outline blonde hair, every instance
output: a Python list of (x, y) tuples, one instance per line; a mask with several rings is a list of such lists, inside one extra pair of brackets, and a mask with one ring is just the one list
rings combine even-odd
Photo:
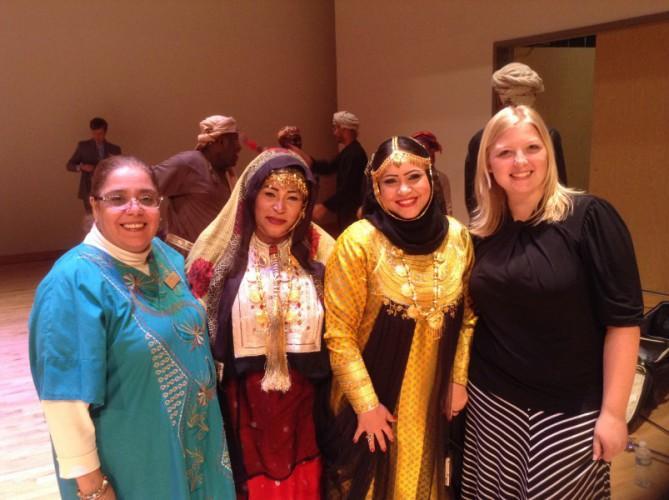
[(524, 124), (532, 125), (540, 137), (547, 152), (547, 172), (543, 185), (543, 195), (529, 222), (535, 225), (544, 222), (557, 222), (565, 219), (572, 209), (572, 197), (580, 192), (566, 187), (559, 183), (554, 147), (548, 129), (539, 114), (527, 105), (504, 107), (489, 121), (484, 129), (478, 154), (474, 186), (477, 204), (470, 226), (472, 234), (481, 237), (487, 237), (495, 233), (500, 227), (507, 211), (507, 199), (504, 191), (489, 173), (489, 150), (503, 132), (512, 127)]

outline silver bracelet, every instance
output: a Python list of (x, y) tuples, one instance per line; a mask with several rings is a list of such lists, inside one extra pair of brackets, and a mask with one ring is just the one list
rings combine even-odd
[(109, 485), (109, 481), (107, 476), (103, 474), (102, 483), (99, 488), (95, 491), (89, 494), (84, 494), (77, 488), (77, 495), (79, 499), (84, 500), (98, 500), (102, 498), (105, 494), (107, 490)]

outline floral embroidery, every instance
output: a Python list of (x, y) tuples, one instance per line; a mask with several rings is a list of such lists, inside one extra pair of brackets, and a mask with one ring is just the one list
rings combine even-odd
[(191, 285), (193, 293), (197, 299), (204, 297), (207, 293), (211, 279), (213, 275), (213, 267), (212, 263), (202, 258), (198, 258), (192, 264), (188, 272), (188, 280)]
[(187, 461), (191, 464), (190, 465), (186, 472), (188, 479), (191, 492), (198, 488), (202, 482), (203, 478), (201, 471), (201, 468), (204, 461), (204, 456), (200, 450), (196, 450), (192, 451), (188, 449), (185, 449)]
[(209, 430), (209, 426), (207, 424), (207, 414), (205, 413), (194, 412), (190, 417), (187, 422), (188, 427), (197, 429), (198, 431), (195, 437), (200, 440), (204, 438), (206, 434)]
[[(402, 319), (417, 320), (409, 314), (411, 306), (396, 303), (387, 298), (383, 298), (383, 303), (386, 307), (385, 312), (392, 316), (400, 316)], [(451, 318), (455, 317), (458, 308), (459, 302), (447, 305), (441, 307), (441, 312)]]
[(131, 273), (127, 273), (123, 275), (123, 280), (126, 286), (131, 293), (142, 293), (142, 288), (150, 284), (152, 280), (148, 276), (144, 277), (137, 274)]
[(388, 315), (395, 316), (399, 316), (405, 319), (407, 319), (406, 313), (407, 307), (396, 303), (384, 297), (383, 304), (387, 307), (386, 311)]
[(174, 324), (173, 328), (177, 335), (183, 340), (191, 343), (191, 351), (203, 345), (205, 336), (205, 329), (203, 325), (197, 324), (193, 325), (187, 324)]
[(214, 395), (214, 386), (207, 386), (204, 384), (200, 384), (197, 396), (197, 401), (200, 406), (204, 406), (208, 405), (209, 401), (213, 399)]

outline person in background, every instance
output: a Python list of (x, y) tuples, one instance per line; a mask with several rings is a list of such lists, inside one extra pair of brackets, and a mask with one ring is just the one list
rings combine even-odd
[(174, 498), (187, 499), (235, 499), (227, 448), (215, 388), (215, 367), (207, 341), (206, 313), (188, 289), (182, 256), (154, 236), (159, 226), (161, 196), (150, 168), (135, 158), (116, 156), (98, 163), (92, 180), (90, 200), (95, 223), (83, 242), (59, 259), (37, 289), (29, 324), (30, 367), (52, 439), (61, 496), (65, 499), (125, 499)]
[(339, 237), (326, 267), (325, 292), (327, 341), (333, 373), (331, 402), (334, 419), (325, 436), (326, 476), (328, 494), (332, 498), (352, 499), (369, 498), (445, 498), (446, 445), (448, 433), (448, 420), (461, 411), (467, 400), (467, 365), (474, 322), (468, 291), (469, 274), (473, 263), (473, 246), (467, 229), (455, 219), (446, 217), (434, 197), (431, 161), (428, 153), (416, 140), (406, 137), (393, 137), (380, 144), (367, 169), (367, 191), (363, 209), (364, 218), (348, 227)]
[(433, 167), (435, 191), (435, 195), (443, 210), (448, 215), (453, 215), (450, 181), (446, 174), (441, 175), (435, 165), (436, 163), (436, 153), (442, 153), (442, 147), (433, 133), (429, 131), (419, 131), (410, 136), (419, 142), (429, 152)]
[(311, 499), (320, 497), (322, 462), (318, 440), (323, 419), (318, 416), (326, 409), (330, 374), (328, 355), (323, 340), (322, 286), (325, 261), (333, 244), (332, 237), (310, 222), (316, 188), (311, 171), (297, 154), (282, 148), (269, 148), (254, 159), (244, 171), (230, 199), (219, 215), (197, 240), (187, 260), (188, 274), (195, 295), (207, 306), (213, 354), (223, 371), (219, 392), (239, 497), (254, 499)]
[(587, 499), (610, 498), (610, 461), (627, 446), (626, 408), (635, 371), (643, 309), (640, 281), (632, 241), (624, 222), (611, 204), (597, 197), (564, 187), (558, 180), (558, 171), (550, 134), (539, 114), (527, 105), (505, 107), (488, 122), (483, 132), (475, 180), (477, 207), (470, 227), (475, 239), (475, 263), (469, 284), (478, 317), (470, 360), (462, 498), (554, 498)]
[(103, 118), (95, 117), (89, 123), (92, 138), (78, 143), (75, 151), (66, 165), (67, 171), (80, 172), (80, 181), (79, 185), (78, 196), (82, 201), (86, 214), (90, 214), (92, 209), (89, 199), (93, 172), (100, 161), (111, 156), (122, 154), (121, 147), (106, 141), (106, 136), (108, 129), (108, 124)]
[(284, 126), (278, 131), (277, 135), (277, 139), (280, 147), (284, 148), (289, 149), (293, 146), (300, 149), (302, 148), (302, 138), (301, 133), (299, 128), (295, 126)]
[(353, 113), (346, 111), (340, 111), (333, 114), (333, 134), (342, 148), (339, 153), (332, 162), (314, 161), (311, 167), (315, 174), (327, 174), (336, 173), (336, 192), (322, 203), (318, 203), (314, 208), (313, 216), (315, 221), (320, 224), (327, 225), (334, 223), (335, 233), (338, 234), (357, 219), (356, 213), (362, 202), (362, 197), (364, 190), (364, 172), (367, 161), (367, 155), (358, 140), (359, 120)]
[[(277, 141), (280, 147), (287, 149), (292, 149), (303, 157), (308, 164), (311, 164), (314, 160), (301, 150), (302, 146), (302, 139), (300, 129), (295, 126), (283, 126), (277, 133)], [(258, 142), (249, 137), (245, 134), (240, 132), (239, 137), (240, 143), (246, 146), (247, 148), (256, 153), (261, 153), (268, 148), (260, 145)]]
[(237, 124), (234, 118), (220, 115), (213, 115), (200, 122), (200, 129), (195, 150), (181, 152), (153, 167), (161, 193), (168, 199), (166, 242), (186, 256), (199, 235), (218, 214), (227, 201), (234, 186), (236, 178), (233, 168), (237, 163), (240, 147)]
[[(522, 63), (514, 62), (504, 66), (492, 75), (492, 86), (502, 106), (517, 105), (533, 106), (536, 99), (536, 95), (544, 91), (544, 85), (540, 76), (530, 67)], [(481, 128), (471, 139), (468, 145), (467, 156), (465, 160), (465, 201), (471, 220), (473, 216), (476, 205), (476, 198), (474, 190), (477, 161), (483, 130)], [(550, 127), (549, 131), (554, 150), (559, 180), (562, 185), (567, 186), (567, 176), (561, 138), (557, 130)]]

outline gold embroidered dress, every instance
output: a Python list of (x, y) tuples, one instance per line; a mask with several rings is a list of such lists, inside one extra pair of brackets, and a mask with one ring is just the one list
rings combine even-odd
[[(407, 255), (395, 246), (368, 221), (362, 220), (349, 227), (338, 240), (332, 257), (326, 267), (325, 303), (327, 312), (326, 336), (335, 381), (331, 398), (332, 407), (337, 414), (348, 400), (357, 415), (375, 408), (379, 402), (361, 354), (364, 350), (377, 317), (382, 314), (397, 315), (408, 318), (416, 306), (423, 311), (429, 311), (433, 304), (434, 276), (437, 272), (439, 292), (435, 305), (451, 319), (459, 303), (465, 300), (463, 321), (452, 370), (452, 381), (465, 385), (474, 320), (466, 286), (472, 262), (472, 244), (466, 228), (450, 217), (448, 235), (434, 255)], [(450, 367), (437, 365), (440, 332), (432, 327), (426, 317), (418, 316), (396, 409), (395, 442), (390, 448), (394, 498), (436, 498), (437, 467), (444, 467), (436, 463), (433, 442), (436, 437), (437, 419), (443, 417), (430, 392), (437, 370), (449, 371)], [(416, 290), (416, 305), (407, 289), (407, 273)]]

